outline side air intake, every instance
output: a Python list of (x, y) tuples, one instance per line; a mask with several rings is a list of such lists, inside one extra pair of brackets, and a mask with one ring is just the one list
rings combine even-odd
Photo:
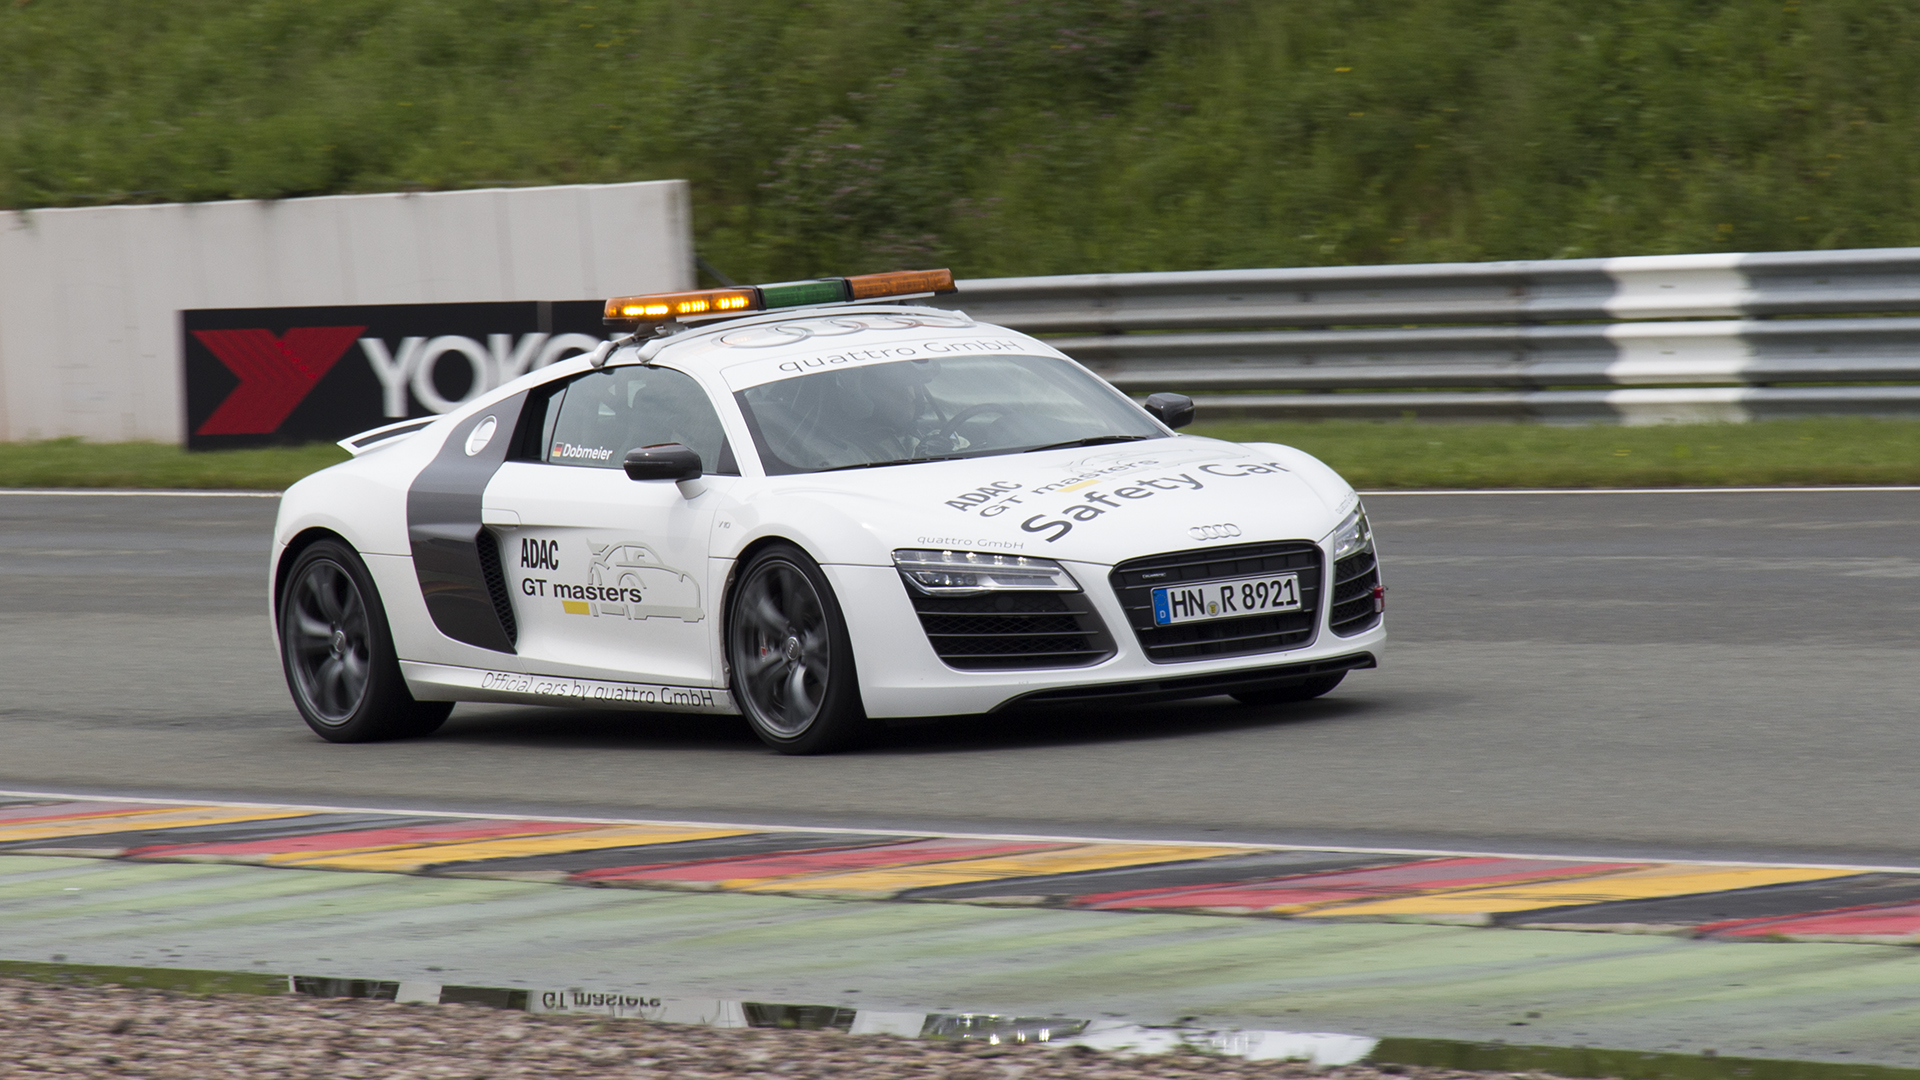
[(517, 626), (503, 569), (496, 537), (489, 530), (481, 529), (476, 538), (478, 556), (486, 588), (497, 616), (509, 642), (517, 644)]

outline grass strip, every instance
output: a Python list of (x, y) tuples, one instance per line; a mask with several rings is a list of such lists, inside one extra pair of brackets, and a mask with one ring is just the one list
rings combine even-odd
[[(1442, 489), (1446, 488), (1868, 485), (1920, 484), (1920, 420), (1819, 418), (1746, 423), (1629, 427), (1340, 421), (1294, 422), (1231, 421), (1195, 424), (1190, 432), (1240, 442), (1278, 442), (1303, 448), (1329, 464), (1362, 489)], [(153, 443), (94, 443), (66, 439), (0, 445), (0, 487), (69, 487), (276, 490), (348, 456), (333, 444), (197, 453)]]
[(78, 987), (100, 987), (115, 986), (172, 993), (273, 995), (289, 993), (288, 976), (254, 972), (230, 972), (214, 970), (177, 969), (115, 965), (83, 965), (54, 962), (47, 963), (0, 960), (0, 979), (9, 978)]
[(1920, 421), (1855, 418), (1817, 418), (1730, 424), (1659, 425), (1645, 427), (1387, 423), (1356, 421), (1282, 422), (1232, 421), (1195, 424), (1191, 432), (1241, 442), (1277, 442), (1301, 448), (1322, 459), (1360, 489), (1417, 489), (1558, 487), (1575, 488), (1920, 484)]
[(109, 488), (282, 490), (305, 475), (349, 458), (346, 452), (330, 442), (290, 447), (188, 453), (178, 446), (154, 443), (89, 443), (75, 438), (44, 441), (0, 444), (0, 488)]

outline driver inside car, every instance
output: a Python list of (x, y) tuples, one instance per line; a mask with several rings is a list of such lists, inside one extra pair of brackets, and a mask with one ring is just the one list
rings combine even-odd
[(821, 372), (750, 388), (740, 396), (772, 457), (787, 468), (826, 469), (934, 458), (993, 447), (1027, 446), (1048, 441), (1049, 429), (1037, 430), (993, 398), (1011, 393), (1027, 397), (1034, 408), (1045, 410), (1053, 405), (1048, 384), (1023, 377), (1023, 371), (999, 372), (985, 383), (978, 380), (983, 358), (970, 358), (957, 364), (927, 358), (890, 362), (846, 370)]
[(932, 374), (929, 366), (909, 362), (885, 364), (839, 373), (834, 400), (844, 424), (841, 435), (873, 460), (901, 460), (950, 448), (928, 446), (917, 428), (920, 417), (930, 411), (924, 385), (925, 378)]

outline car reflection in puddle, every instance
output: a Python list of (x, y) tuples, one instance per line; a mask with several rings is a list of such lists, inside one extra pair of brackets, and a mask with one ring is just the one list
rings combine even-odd
[(827, 1005), (769, 1003), (661, 995), (639, 991), (572, 988), (544, 990), (293, 976), (289, 982), (293, 993), (320, 998), (362, 998), (424, 1004), (472, 1004), (540, 1014), (586, 1015), (732, 1028), (769, 1028), (795, 1030), (836, 1030), (852, 1034), (882, 1034), (902, 1037), (1009, 1044), (1083, 1046), (1108, 1052), (1151, 1054), (1185, 1049), (1223, 1054), (1254, 1060), (1298, 1060), (1321, 1066), (1352, 1064), (1368, 1057), (1378, 1040), (1346, 1034), (1158, 1027), (1065, 1017), (1031, 1017), (985, 1013), (937, 1013), (859, 1009)]

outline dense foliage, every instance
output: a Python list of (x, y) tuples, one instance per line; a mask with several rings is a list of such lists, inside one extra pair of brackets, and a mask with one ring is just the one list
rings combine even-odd
[(1920, 6), (1895, 0), (1180, 0), (16, 0), (0, 7), (0, 206), (23, 207), (685, 177), (694, 182), (701, 253), (727, 272), (748, 280), (942, 263), (974, 275), (1920, 244)]

